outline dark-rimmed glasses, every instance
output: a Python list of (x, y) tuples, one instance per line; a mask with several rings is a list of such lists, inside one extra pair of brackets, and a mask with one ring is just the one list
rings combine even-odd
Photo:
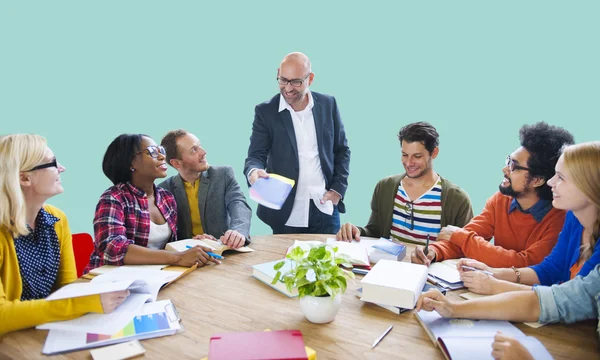
[(143, 152), (147, 151), (150, 156), (154, 159), (156, 159), (161, 155), (166, 156), (166, 152), (163, 146), (157, 145), (151, 145), (141, 150), (132, 155), (132, 157), (134, 157)]
[(44, 164), (39, 165), (27, 171), (29, 172), (33, 171), (47, 168), (54, 167), (58, 168), (58, 163), (56, 159), (56, 158), (51, 161), (51, 162)]
[(277, 77), (277, 80), (280, 85), (287, 85), (288, 83), (292, 85), (294, 87), (298, 87), (302, 86), (303, 82), (310, 76), (310, 72), (304, 79), (295, 79), (289, 80), (281, 77)]
[(510, 155), (508, 155), (506, 159), (505, 165), (508, 166), (509, 170), (512, 172), (516, 170), (520, 170), (531, 171), (529, 168), (517, 165)]

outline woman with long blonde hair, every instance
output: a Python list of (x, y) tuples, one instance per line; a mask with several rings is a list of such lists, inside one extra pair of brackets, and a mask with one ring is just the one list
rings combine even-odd
[(116, 292), (70, 299), (50, 301), (43, 300), (53, 291), (77, 279), (71, 234), (65, 214), (57, 208), (44, 202), (52, 197), (63, 192), (60, 175), (66, 170), (56, 159), (43, 137), (29, 134), (14, 134), (0, 137), (0, 335), (12, 331), (26, 328), (53, 321), (75, 318), (89, 312), (106, 313), (117, 307), (128, 296), (128, 291)]

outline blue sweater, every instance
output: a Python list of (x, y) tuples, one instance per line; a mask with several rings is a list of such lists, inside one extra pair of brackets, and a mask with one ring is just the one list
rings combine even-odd
[[(565, 218), (565, 222), (556, 244), (551, 253), (539, 264), (531, 267), (536, 273), (541, 285), (548, 286), (565, 282), (570, 280), (570, 270), (573, 265), (577, 263), (579, 259), (582, 233), (583, 227), (571, 211), (568, 211)], [(596, 265), (600, 263), (600, 241), (597, 241), (592, 256), (584, 264), (577, 275), (585, 277)]]

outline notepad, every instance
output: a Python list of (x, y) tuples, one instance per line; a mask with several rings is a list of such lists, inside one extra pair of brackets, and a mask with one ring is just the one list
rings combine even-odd
[(194, 247), (195, 246), (204, 246), (210, 248), (212, 252), (216, 254), (221, 255), (226, 251), (230, 250), (243, 253), (254, 252), (254, 250), (247, 246), (241, 247), (236, 249), (232, 248), (227, 245), (223, 244), (220, 240), (216, 241), (208, 239), (184, 239), (179, 241), (171, 242), (166, 244), (165, 249), (166, 250), (181, 252), (188, 250), (188, 246)]
[(295, 185), (295, 181), (291, 179), (275, 174), (269, 174), (269, 178), (258, 178), (250, 188), (249, 191), (249, 197), (253, 200), (266, 207), (277, 210), (281, 209), (293, 187)]
[(451, 284), (457, 284), (462, 282), (460, 278), (460, 274), (453, 262), (447, 263), (449, 262), (434, 262), (429, 267), (429, 274), (439, 279)]

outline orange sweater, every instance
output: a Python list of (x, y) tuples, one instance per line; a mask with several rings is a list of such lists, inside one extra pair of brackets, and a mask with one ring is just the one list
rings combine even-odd
[[(549, 254), (556, 243), (564, 223), (565, 211), (552, 208), (539, 224), (531, 214), (526, 214), (518, 210), (508, 213), (512, 198), (497, 192), (487, 201), (484, 209), (481, 214), (475, 217), (463, 228), (453, 233), (449, 241), (439, 241), (431, 245), (435, 248), (437, 255), (436, 261), (465, 257), (471, 258), (482, 262), (492, 267), (524, 267), (538, 264)], [(489, 242), (493, 236), (494, 246)]]

